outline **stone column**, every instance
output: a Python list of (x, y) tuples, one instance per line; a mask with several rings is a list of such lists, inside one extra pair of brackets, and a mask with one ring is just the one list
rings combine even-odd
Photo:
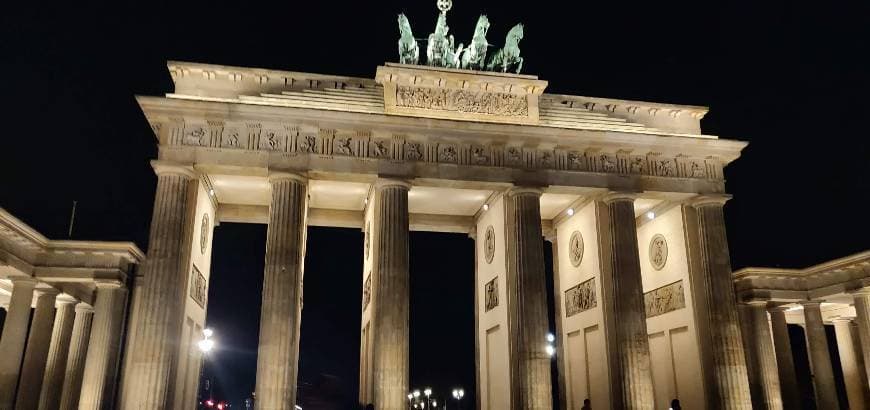
[(56, 298), (59, 293), (56, 289), (38, 289), (36, 306), (31, 323), (24, 360), (22, 366), (15, 408), (24, 410), (37, 408), (50, 344), (55, 314), (55, 308)]
[(835, 328), (837, 345), (844, 378), (844, 382), (847, 394), (849, 409), (866, 409), (864, 393), (865, 387), (862, 383), (861, 373), (865, 370), (859, 367), (859, 362), (858, 357), (862, 354), (860, 350), (860, 346), (853, 345), (851, 326), (852, 318), (838, 318), (833, 321)]
[(864, 397), (864, 404), (870, 404), (870, 382), (868, 382), (868, 375), (862, 370), (866, 368), (865, 360), (863, 356), (865, 351), (870, 348), (870, 347), (863, 347), (860, 338), (856, 321), (853, 319), (850, 324), (850, 332), (852, 340), (852, 344), (856, 351), (856, 364), (859, 370), (859, 375)]
[(772, 307), (768, 309), (770, 316), (772, 333), (774, 342), (775, 354), (780, 384), (783, 407), (786, 409), (797, 409), (802, 407), (802, 401), (800, 392), (797, 381), (790, 341), (785, 312), (788, 309), (784, 307)]
[(505, 234), (508, 323), (510, 340), (511, 402), (514, 409), (552, 409), (552, 391), (550, 367), (551, 359), (545, 349), (548, 330), (546, 281), (544, 267), (543, 240), (540, 211), (540, 190), (519, 188), (510, 190), (504, 197), (505, 215)]
[(132, 350), (126, 356), (125, 372), (129, 377), (123, 382), (124, 402), (121, 408), (169, 408), (170, 391), (175, 383), (173, 366), (180, 339), (180, 331), (184, 313), (181, 293), (186, 287), (188, 250), (187, 245), (188, 237), (193, 221), (192, 209), (195, 205), (196, 175), (187, 167), (166, 165), (159, 162), (152, 162), (157, 178), (157, 187), (149, 237), (149, 247), (147, 257), (141, 267), (144, 280), (141, 301), (137, 303), (136, 323), (132, 324), (137, 338)]
[(256, 380), (256, 408), (260, 410), (293, 409), (296, 402), (299, 333), (302, 304), (302, 286), (307, 220), (307, 183), (303, 178), (289, 174), (276, 174), (269, 177), (272, 195), (267, 236)]
[(373, 226), (373, 271), (371, 315), (372, 343), (373, 395), (373, 403), (378, 410), (400, 410), (406, 408), (407, 394), (409, 386), (409, 241), (408, 184), (401, 181), (382, 179), (375, 183)]
[(89, 305), (85, 303), (78, 303), (75, 308), (75, 316), (67, 361), (60, 402), (59, 409), (64, 410), (73, 410), (78, 409), (79, 401), (83, 379), (85, 362), (89, 344), (91, 326), (94, 313), (94, 309)]
[(813, 374), (813, 379), (818, 407), (822, 409), (839, 409), (839, 404), (827, 339), (820, 309), (821, 301), (803, 301), (808, 348)]
[(685, 230), (690, 282), (693, 297), (695, 321), (697, 327), (707, 407), (721, 409), (743, 409), (751, 407), (751, 402), (743, 343), (741, 338), (736, 299), (732, 281), (732, 273), (725, 229), (723, 207), (728, 196), (699, 196), (690, 203), (683, 206), (683, 219)]
[[(856, 317), (854, 321), (857, 326), (864, 366), (865, 378), (870, 380), (870, 286), (853, 293), (854, 301), (854, 305), (856, 312)], [(865, 382), (865, 391), (870, 390)], [(867, 400), (870, 400), (870, 392), (868, 392)]]
[(769, 325), (765, 301), (758, 301), (740, 305), (741, 318), (743, 339), (746, 357), (749, 384), (753, 409), (783, 409), (781, 397), (779, 379), (772, 338)]
[(69, 350), (75, 315), (74, 309), (77, 301), (70, 296), (62, 295), (57, 298), (55, 318), (43, 379), (38, 408), (44, 410), (58, 409), (61, 395)]
[(650, 358), (639, 256), (633, 196), (625, 194), (611, 194), (596, 203), (602, 293), (601, 297), (604, 322), (611, 390), (611, 407), (621, 409), (652, 409), (654, 405)]
[(21, 362), (24, 354), (24, 350), (31, 310), (32, 299), (36, 281), (30, 278), (12, 278), (13, 288), (0, 340), (0, 409), (12, 409), (20, 373)]
[(118, 281), (99, 281), (97, 285), (94, 313), (84, 368), (83, 381), (79, 403), (79, 410), (94, 409), (109, 409), (114, 408), (114, 397), (117, 371), (117, 362), (120, 350), (122, 323), (127, 291), (125, 287)]

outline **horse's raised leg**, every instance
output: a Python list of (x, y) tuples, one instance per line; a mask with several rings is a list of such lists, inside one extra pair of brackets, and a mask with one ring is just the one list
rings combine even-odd
[(516, 72), (518, 75), (521, 72), (524, 60), (522, 57), (519, 57), (518, 60), (518, 66)]

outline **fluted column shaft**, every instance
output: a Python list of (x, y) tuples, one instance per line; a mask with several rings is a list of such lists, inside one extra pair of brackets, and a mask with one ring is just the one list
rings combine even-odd
[(504, 196), (506, 264), (508, 322), (510, 342), (511, 401), (513, 409), (552, 409), (552, 385), (550, 370), (550, 358), (545, 349), (548, 330), (546, 281), (544, 267), (543, 242), (540, 212), (540, 191), (528, 189), (513, 189)]
[(12, 409), (20, 373), (21, 363), (24, 353), (34, 288), (36, 284), (34, 280), (27, 278), (13, 279), (13, 288), (0, 342), (0, 409)]
[(815, 301), (803, 302), (807, 339), (810, 359), (812, 364), (813, 378), (818, 408), (823, 409), (839, 409), (839, 404), (827, 339), (821, 314), (820, 306), (821, 302)]
[(653, 409), (654, 402), (649, 349), (638, 247), (633, 197), (625, 195), (611, 195), (596, 203), (601, 279), (602, 301), (611, 391), (611, 407), (615, 409)]
[(374, 222), (373, 226), (374, 250), (372, 293), (372, 308), (373, 352), (372, 358), (374, 397), (373, 402), (377, 410), (404, 410), (407, 405), (406, 395), (409, 387), (409, 242), (408, 185), (400, 181), (380, 180), (375, 187)]
[(137, 338), (132, 351), (126, 355), (128, 380), (124, 380), (124, 399), (123, 408), (168, 408), (174, 377), (175, 358), (180, 341), (180, 331), (183, 318), (183, 291), (186, 287), (187, 273), (186, 252), (187, 232), (192, 223), (193, 198), (196, 186), (194, 175), (182, 169), (154, 165), (158, 180), (149, 238), (149, 247), (147, 257), (141, 268), (144, 281), (141, 300), (137, 307), (137, 323), (133, 324)]
[(79, 401), (83, 379), (85, 363), (87, 354), (91, 328), (94, 312), (93, 308), (89, 305), (85, 303), (78, 303), (75, 308), (75, 316), (69, 348), (60, 402), (59, 409), (64, 410), (73, 410), (78, 409)]
[(753, 409), (783, 409), (778, 372), (777, 368), (774, 348), (766, 308), (766, 301), (740, 305), (739, 309), (741, 314), (742, 331), (748, 372), (748, 377)]
[(787, 322), (785, 316), (785, 312), (786, 308), (778, 307), (774, 307), (769, 309), (771, 325), (771, 329), (773, 337), (777, 369), (779, 377), (781, 394), (783, 405), (785, 409), (797, 409), (802, 407), (802, 401), (800, 391), (798, 386)]
[[(863, 364), (865, 375), (865, 380), (870, 380), (870, 288), (866, 288), (854, 294), (854, 305), (856, 312), (856, 317), (854, 321), (857, 327), (860, 342), (859, 346), (863, 357)], [(866, 399), (870, 402), (870, 386), (865, 382), (865, 389)]]
[(868, 375), (862, 370), (866, 368), (865, 360), (863, 356), (865, 350), (870, 349), (870, 347), (864, 346), (862, 344), (859, 333), (858, 326), (855, 320), (852, 320), (850, 324), (850, 332), (852, 340), (852, 344), (856, 351), (856, 365), (859, 370), (858, 373), (863, 393), (864, 400), (863, 401), (867, 407), (870, 407), (870, 382), (868, 382)]
[(55, 314), (56, 298), (59, 292), (53, 289), (37, 290), (37, 297), (36, 308), (31, 323), (19, 384), (16, 400), (16, 409), (28, 410), (37, 408), (50, 344)]
[(730, 260), (726, 235), (723, 207), (726, 197), (705, 197), (683, 207), (683, 211), (690, 281), (694, 303), (695, 324), (698, 332), (707, 407), (721, 409), (751, 409), (751, 402), (745, 356), (738, 315), (736, 297), (733, 287)]
[(120, 350), (120, 337), (127, 291), (121, 283), (98, 283), (93, 319), (84, 370), (83, 382), (79, 404), (79, 410), (91, 409), (96, 410), (113, 408), (118, 354)]
[(43, 410), (53, 410), (59, 407), (67, 361), (75, 316), (75, 300), (69, 297), (60, 297), (57, 302), (54, 322), (50, 345), (43, 378), (38, 409)]
[(270, 177), (272, 196), (267, 237), (257, 365), (256, 390), (257, 399), (254, 406), (259, 410), (293, 409), (296, 402), (296, 387), (298, 363), (299, 332), (302, 306), (302, 285), (306, 235), (307, 193), (306, 181), (287, 174)]
[(852, 335), (851, 327), (852, 320), (844, 318), (840, 318), (833, 321), (835, 329), (836, 339), (843, 376), (848, 400), (849, 408), (857, 410), (868, 408), (865, 404), (865, 387), (861, 376), (864, 370), (859, 367), (859, 361), (858, 357), (862, 354), (859, 346), (854, 345)]

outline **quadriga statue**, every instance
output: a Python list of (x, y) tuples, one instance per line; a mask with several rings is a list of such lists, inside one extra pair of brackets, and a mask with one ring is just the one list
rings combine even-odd
[(461, 63), (461, 68), (481, 70), (485, 68), (485, 60), (488, 47), (488, 43), (486, 37), (490, 24), (486, 15), (481, 15), (478, 20), (474, 33), (473, 39), (467, 48), (462, 52)]
[(523, 37), (523, 24), (517, 24), (507, 34), (504, 47), (493, 54), (488, 63), (486, 69), (492, 71), (496, 71), (507, 72), (514, 67), (516, 67), (515, 73), (520, 73), (522, 69), (523, 59), (520, 55), (520, 50), (518, 46)]
[(398, 25), (400, 33), (400, 39), (398, 40), (398, 44), (400, 63), (405, 64), (418, 64), (419, 60), (419, 49), (417, 41), (414, 37), (410, 24), (407, 18), (404, 14), (398, 14)]

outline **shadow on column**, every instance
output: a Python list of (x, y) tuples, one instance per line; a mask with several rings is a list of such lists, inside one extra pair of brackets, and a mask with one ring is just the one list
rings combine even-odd
[(811, 372), (808, 354), (806, 337), (803, 328), (798, 325), (789, 324), (788, 328), (798, 387), (800, 391), (804, 410), (816, 410), (814, 389), (811, 377)]

